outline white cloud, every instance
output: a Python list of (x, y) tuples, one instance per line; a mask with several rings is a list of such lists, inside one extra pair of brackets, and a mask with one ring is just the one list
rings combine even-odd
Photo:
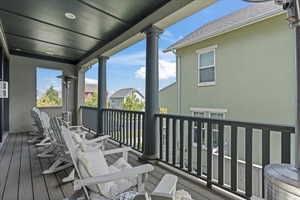
[[(159, 60), (159, 78), (160, 80), (172, 78), (176, 77), (176, 64), (177, 63), (164, 60)], [(146, 69), (145, 67), (142, 67), (136, 71), (135, 74), (137, 78), (145, 79), (145, 75)]]
[(85, 84), (98, 84), (98, 80), (89, 78), (85, 78)]

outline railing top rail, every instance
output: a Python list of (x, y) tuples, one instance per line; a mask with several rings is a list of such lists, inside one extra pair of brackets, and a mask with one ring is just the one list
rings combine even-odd
[(250, 127), (254, 129), (265, 129), (274, 131), (278, 131), (291, 133), (295, 133), (295, 127), (291, 125), (279, 124), (260, 123), (254, 122), (239, 121), (222, 119), (216, 119), (200, 117), (184, 115), (166, 114), (155, 114), (156, 117), (173, 118), (188, 120), (207, 122), (215, 123), (220, 124), (233, 126), (242, 127)]
[[(142, 111), (136, 111), (130, 110), (116, 109), (106, 108), (102, 110), (107, 111), (112, 111), (121, 112), (132, 113), (139, 114), (143, 114), (146, 112)], [(97, 110), (97, 107), (83, 106), (81, 106), (81, 108), (86, 109)]]
[(102, 110), (107, 111), (112, 111), (123, 112), (134, 113), (139, 114), (143, 114), (146, 112), (142, 111), (136, 111), (130, 110), (116, 109), (106, 108)]
[(96, 110), (97, 108), (98, 107), (86, 106), (80, 106), (80, 108), (87, 109)]

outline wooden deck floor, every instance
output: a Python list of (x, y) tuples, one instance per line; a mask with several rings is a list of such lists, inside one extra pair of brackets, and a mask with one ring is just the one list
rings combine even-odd
[[(41, 175), (41, 171), (48, 168), (53, 160), (47, 159), (39, 159), (36, 155), (38, 150), (33, 145), (29, 145), (26, 141), (30, 138), (25, 134), (10, 134), (7, 140), (4, 144), (0, 152), (0, 200), (61, 200), (65, 197), (70, 196), (73, 192), (72, 183), (64, 184), (60, 180), (66, 176), (71, 169), (59, 172), (53, 175)], [(191, 194), (194, 200), (205, 200), (209, 199), (214, 200), (219, 200), (224, 199), (206, 188), (202, 186), (196, 185), (183, 178), (179, 178), (177, 188), (186, 190)], [(146, 190), (152, 191), (164, 174), (171, 172), (156, 166), (154, 171), (150, 173), (149, 177), (146, 184)], [(129, 154), (129, 161), (133, 166), (140, 165), (135, 154)], [(107, 158), (109, 163), (111, 163), (118, 159), (118, 155)]]

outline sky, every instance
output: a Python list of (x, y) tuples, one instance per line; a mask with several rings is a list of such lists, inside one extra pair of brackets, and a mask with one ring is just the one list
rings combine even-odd
[[(176, 81), (176, 71), (175, 56), (172, 52), (164, 53), (162, 51), (177, 41), (195, 30), (208, 23), (231, 13), (239, 9), (249, 5), (250, 4), (240, 0), (219, 0), (218, 2), (171, 26), (164, 30), (164, 33), (160, 36), (159, 45), (159, 88), (162, 88)], [(119, 89), (132, 87), (137, 89), (144, 94), (145, 82), (145, 48), (146, 46), (145, 39), (120, 52), (110, 57), (107, 64), (107, 86), (110, 95)], [(96, 63), (90, 70), (86, 72), (86, 78), (98, 80), (97, 76), (98, 72)]]
[(51, 86), (58, 91), (59, 91), (59, 95), (63, 95), (61, 94), (62, 88), (62, 80), (57, 78), (57, 76), (62, 75), (62, 70), (57, 70), (42, 68), (38, 67), (36, 71), (37, 83), (37, 99), (44, 95), (45, 93)]

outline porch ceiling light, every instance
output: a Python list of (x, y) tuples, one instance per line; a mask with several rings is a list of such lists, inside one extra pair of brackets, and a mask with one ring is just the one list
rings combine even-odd
[(66, 18), (69, 19), (73, 20), (76, 19), (76, 15), (70, 12), (66, 12), (65, 15)]

